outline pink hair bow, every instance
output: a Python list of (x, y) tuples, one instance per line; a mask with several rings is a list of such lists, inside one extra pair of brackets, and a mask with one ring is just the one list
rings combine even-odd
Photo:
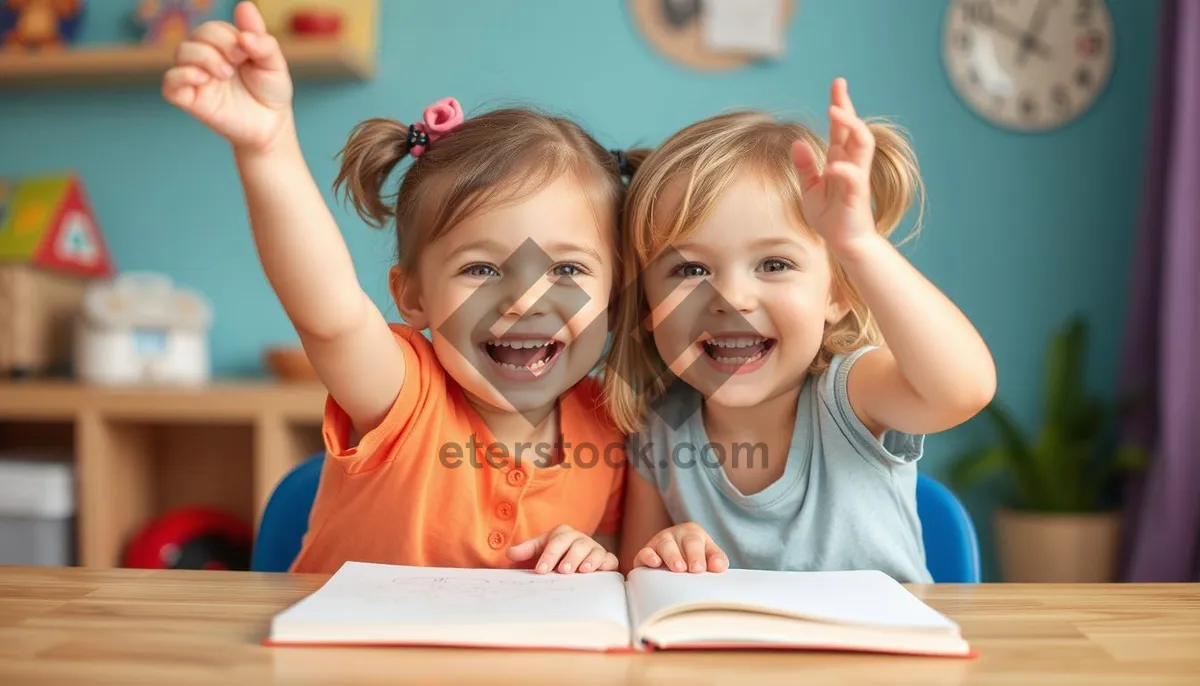
[(426, 108), (423, 113), (423, 122), (418, 122), (410, 125), (408, 144), (409, 154), (415, 158), (420, 156), (429, 145), (452, 131), (463, 122), (463, 113), (460, 105), (455, 98), (444, 98)]

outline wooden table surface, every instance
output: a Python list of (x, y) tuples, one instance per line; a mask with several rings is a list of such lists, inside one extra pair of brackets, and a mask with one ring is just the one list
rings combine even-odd
[(0, 568), (0, 684), (40, 685), (45, 684), (215, 684), (490, 683), (577, 685), (594, 683), (701, 684), (729, 681), (745, 684), (1001, 684), (1015, 686), (1082, 684), (1200, 684), (1200, 585), (1043, 585), (913, 586), (913, 592), (957, 622), (980, 655), (974, 660), (785, 652), (690, 652), (637, 655), (443, 649), (352, 648), (265, 648), (259, 644), (273, 615), (317, 588), (325, 577), (221, 572)]

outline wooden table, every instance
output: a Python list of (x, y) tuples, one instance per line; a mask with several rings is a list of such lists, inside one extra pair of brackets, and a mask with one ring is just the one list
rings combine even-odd
[(928, 603), (958, 621), (981, 656), (973, 660), (783, 652), (665, 653), (646, 655), (385, 648), (266, 648), (259, 645), (272, 615), (319, 587), (325, 577), (221, 572), (0, 568), (0, 684), (154, 684), (241, 684), (462, 683), (571, 685), (605, 683), (698, 685), (717, 682), (801, 684), (851, 683), (916, 684), (1095, 685), (1200, 684), (1200, 585), (1000, 585), (911, 587)]

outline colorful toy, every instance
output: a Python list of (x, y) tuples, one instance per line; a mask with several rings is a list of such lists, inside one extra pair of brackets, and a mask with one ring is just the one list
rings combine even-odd
[(126, 550), (123, 561), (124, 567), (148, 569), (193, 569), (245, 571), (249, 569), (253, 532), (248, 524), (226, 512), (212, 508), (198, 506), (174, 510), (152, 521), (133, 538)]
[(86, 289), (91, 281), (112, 277), (115, 268), (80, 179), (68, 174), (0, 181), (0, 375), (23, 376), (48, 372), (71, 359), (73, 321), (81, 309)]
[(206, 19), (213, 9), (213, 0), (142, 0), (137, 10), (137, 20), (145, 29), (142, 43), (157, 45), (174, 45), (184, 40), (189, 33)]
[(37, 49), (48, 50), (61, 49), (76, 39), (86, 5), (86, 0), (0, 0), (0, 41), (7, 50)]

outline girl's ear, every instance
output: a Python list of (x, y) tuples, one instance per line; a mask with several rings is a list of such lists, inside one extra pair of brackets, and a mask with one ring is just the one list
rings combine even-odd
[(836, 278), (830, 289), (828, 301), (826, 307), (825, 317), (827, 324), (832, 325), (836, 324), (842, 320), (850, 311), (850, 299), (845, 287)]
[(412, 275), (405, 272), (400, 266), (396, 264), (389, 272), (389, 288), (401, 316), (405, 323), (418, 330), (428, 328), (429, 322), (423, 306), (423, 302), (417, 280)]

